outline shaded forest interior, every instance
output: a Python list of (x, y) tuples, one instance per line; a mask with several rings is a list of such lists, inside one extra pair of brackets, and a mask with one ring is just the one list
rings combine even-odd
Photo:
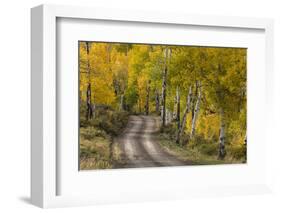
[(246, 159), (247, 138), (246, 134), (247, 100), (246, 88), (247, 76), (247, 48), (231, 48), (163, 45), (87, 42), (79, 42), (80, 128), (80, 169), (114, 168), (122, 159), (122, 154), (119, 145), (114, 143), (114, 138), (121, 134), (127, 124), (130, 115), (154, 116), (159, 117), (159, 129), (157, 136), (160, 145), (167, 151), (181, 159), (190, 160), (198, 164), (245, 163)]

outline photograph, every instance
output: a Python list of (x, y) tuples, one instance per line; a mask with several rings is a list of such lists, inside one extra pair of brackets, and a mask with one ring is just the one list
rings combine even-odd
[(230, 164), (247, 164), (247, 48), (228, 47), (196, 46), (161, 44), (124, 43), (95, 41), (78, 41), (78, 60), (79, 97), (77, 97), (79, 108), (78, 114), (79, 120), (79, 170), (115, 169), (128, 168), (215, 165)]

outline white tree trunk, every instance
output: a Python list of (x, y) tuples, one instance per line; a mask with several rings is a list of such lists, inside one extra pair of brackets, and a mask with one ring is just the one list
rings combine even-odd
[(166, 120), (165, 123), (168, 124), (170, 124), (172, 121), (172, 112), (167, 109), (166, 110), (166, 114), (165, 112), (166, 116)]
[(164, 118), (163, 113), (163, 106), (160, 106), (160, 114), (162, 125), (163, 123), (163, 116)]
[(120, 99), (120, 111), (124, 111), (124, 94), (121, 94)]
[(192, 121), (192, 124), (190, 137), (193, 138), (195, 134), (196, 126), (196, 124), (200, 108), (201, 94), (201, 84), (199, 81), (197, 86), (198, 88), (198, 95), (195, 107), (194, 114)]
[(223, 109), (220, 109), (220, 127), (219, 144), (219, 153), (218, 158), (220, 159), (224, 159), (225, 155), (226, 155), (225, 148), (225, 129), (224, 114)]
[(167, 46), (164, 51), (164, 69), (163, 73), (162, 88), (162, 105), (163, 109), (162, 116), (162, 126), (165, 126), (166, 118), (166, 89), (168, 68), (168, 62), (170, 58), (171, 54), (171, 51)]
[(162, 89), (162, 126), (165, 126), (166, 116), (166, 81), (167, 71), (167, 67), (165, 63), (164, 73), (163, 71)]
[(149, 106), (150, 92), (150, 79), (147, 84), (146, 91), (146, 99), (145, 112), (147, 116), (149, 113)]
[(187, 96), (186, 106), (184, 112), (181, 125), (180, 126), (180, 130), (178, 132), (176, 142), (179, 143), (180, 143), (181, 137), (183, 133), (186, 126), (186, 122), (188, 113), (190, 112), (191, 106), (192, 91), (192, 87), (190, 85), (189, 90), (189, 92)]
[(86, 115), (86, 120), (92, 119), (94, 114), (93, 111), (92, 102), (91, 97), (92, 97), (91, 80), (91, 74), (90, 57), (90, 47), (88, 42), (86, 42), (86, 46), (87, 60), (87, 66), (88, 80), (88, 84), (86, 92), (86, 102), (87, 106)]
[(160, 99), (159, 94), (157, 89), (155, 92), (155, 110), (157, 114), (159, 113), (160, 109), (159, 110), (160, 106)]
[(176, 94), (177, 101), (176, 116), (176, 118), (178, 130), (180, 129), (180, 94), (179, 87), (177, 87), (177, 96)]
[(177, 94), (174, 98), (174, 104), (173, 111), (173, 115), (172, 116), (173, 120), (176, 120), (177, 118)]
[(169, 115), (170, 117), (169, 112), (166, 108), (165, 113), (165, 123), (166, 125), (169, 124)]

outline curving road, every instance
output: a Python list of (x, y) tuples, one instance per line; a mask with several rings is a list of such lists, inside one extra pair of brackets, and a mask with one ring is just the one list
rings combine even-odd
[(123, 161), (123, 165), (116, 165), (116, 169), (121, 167), (126, 168), (152, 167), (167, 166), (178, 166), (187, 165), (188, 163), (180, 160), (164, 151), (155, 138), (154, 133), (158, 131), (158, 117), (154, 116), (130, 116), (127, 126), (123, 133), (116, 139), (120, 146), (122, 151)]

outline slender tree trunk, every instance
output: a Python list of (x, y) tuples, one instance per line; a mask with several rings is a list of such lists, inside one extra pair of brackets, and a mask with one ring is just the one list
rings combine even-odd
[(193, 138), (195, 134), (196, 126), (196, 124), (200, 108), (201, 94), (201, 85), (199, 81), (197, 87), (198, 94), (196, 103), (194, 111), (193, 119), (192, 120), (192, 124), (190, 137)]
[(247, 162), (247, 134), (245, 134), (244, 142), (245, 150), (245, 162)]
[(139, 111), (139, 113), (142, 113), (142, 104), (140, 96), (138, 99)]
[(159, 94), (157, 89), (156, 88), (155, 95), (155, 110), (158, 115), (159, 111), (160, 101), (159, 98), (160, 100)]
[(174, 105), (172, 117), (175, 122), (177, 119), (177, 93), (174, 98)]
[(167, 108), (166, 110), (166, 124), (170, 124), (172, 120), (172, 115), (171, 110), (170, 112)]
[(163, 78), (162, 85), (162, 126), (165, 126), (166, 116), (166, 85), (167, 87), (166, 83), (167, 79), (168, 66), (169, 54), (170, 51), (166, 46), (165, 50), (164, 61), (165, 59), (164, 64)]
[(146, 92), (146, 109), (145, 107), (146, 115), (150, 114), (149, 113), (149, 105), (150, 91), (150, 80), (149, 80), (147, 85)]
[(177, 87), (177, 118), (176, 116), (177, 126), (179, 130), (180, 128), (180, 94), (179, 87)]
[(183, 133), (186, 126), (186, 124), (187, 116), (191, 109), (192, 95), (192, 88), (190, 85), (189, 90), (189, 92), (187, 96), (186, 106), (184, 112), (182, 120), (179, 131), (178, 132), (176, 140), (177, 143), (180, 143), (181, 138)]
[(180, 95), (179, 86), (177, 86), (176, 95), (176, 115), (177, 131), (177, 136), (176, 143), (179, 143), (180, 142), (179, 138), (178, 138), (181, 127), (180, 120)]
[(120, 97), (120, 108), (119, 106), (120, 110), (120, 111), (124, 111), (124, 94), (121, 94)]
[(196, 98), (198, 95), (198, 84), (196, 80), (195, 83), (196, 81), (195, 86), (195, 90), (194, 94), (191, 95), (193, 95), (191, 105), (191, 109), (192, 117), (191, 115), (192, 120), (193, 120), (195, 112), (196, 100), (198, 99)]
[(86, 100), (87, 104), (86, 119), (88, 120), (93, 118), (93, 109), (91, 103), (91, 85), (89, 82), (87, 89), (86, 95), (87, 97), (87, 102)]
[(163, 75), (162, 90), (162, 126), (165, 126), (166, 116), (166, 82), (167, 72), (167, 68), (166, 64), (164, 70)]
[(88, 84), (86, 92), (86, 102), (87, 106), (86, 115), (86, 120), (92, 119), (93, 117), (93, 109), (91, 101), (92, 101), (91, 98), (92, 94), (91, 87), (91, 74), (90, 57), (89, 55), (90, 51), (90, 47), (88, 42), (86, 42), (87, 61), (87, 65), (88, 79)]
[(219, 143), (219, 151), (218, 158), (222, 160), (223, 160), (226, 154), (225, 147), (225, 129), (224, 114), (223, 109), (220, 109), (220, 126)]

